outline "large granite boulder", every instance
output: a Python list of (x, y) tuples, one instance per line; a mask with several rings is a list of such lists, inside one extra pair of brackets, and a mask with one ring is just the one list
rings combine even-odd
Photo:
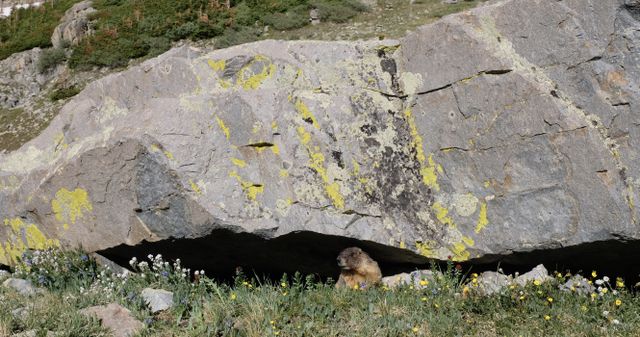
[(67, 10), (61, 20), (60, 24), (54, 29), (51, 39), (52, 44), (54, 48), (63, 48), (69, 45), (76, 45), (86, 36), (92, 33), (90, 22), (90, 15), (97, 11), (92, 6), (92, 0), (85, 0), (77, 3)]
[(182, 47), (123, 72), (95, 81), (69, 103), (42, 134), (15, 151), (0, 156), (0, 216), (7, 226), (0, 226), (0, 263), (11, 263), (26, 249), (63, 245), (80, 246), (121, 262), (151, 249), (186, 259), (185, 255), (212, 270), (232, 270), (235, 265), (260, 266), (269, 271), (292, 270), (334, 272), (334, 256), (347, 244), (359, 244), (382, 264), (423, 263), (429, 258), (488, 261), (516, 252), (576, 247), (598, 241), (637, 240), (640, 236), (637, 202), (640, 188), (640, 61), (640, 24), (623, 0), (569, 0), (563, 1), (505, 0), (446, 18), (417, 30), (400, 41), (341, 42), (265, 41), (213, 51)]

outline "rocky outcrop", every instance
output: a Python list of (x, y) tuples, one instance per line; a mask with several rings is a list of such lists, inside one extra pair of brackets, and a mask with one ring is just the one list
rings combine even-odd
[(183, 46), (132, 69), (97, 80), (66, 105), (49, 127), (39, 136), (16, 151), (0, 156), (0, 215), (7, 225), (0, 228), (0, 262), (9, 263), (25, 249), (78, 244), (91, 251), (110, 251), (113, 259), (127, 247), (155, 241), (167, 250), (182, 243), (199, 262), (212, 268), (255, 263), (258, 259), (268, 271), (287, 265), (313, 271), (322, 255), (332, 264), (343, 243), (334, 238), (358, 240), (384, 268), (385, 263), (427, 262), (427, 258), (490, 261), (515, 252), (577, 246), (598, 241), (634, 241), (640, 237), (637, 203), (640, 184), (640, 137), (638, 49), (640, 45), (640, 24), (625, 1), (545, 1), (505, 0), (445, 18), (396, 41), (342, 42), (296, 42), (264, 41), (211, 52)]
[(0, 61), (0, 108), (10, 109), (22, 106), (41, 93), (48, 83), (55, 77), (60, 75), (61, 70), (59, 69), (41, 74), (38, 70), (38, 61), (42, 51), (39, 47), (31, 50), (14, 54), (6, 59)]
[(76, 45), (87, 35), (91, 34), (91, 29), (89, 16), (97, 11), (92, 6), (92, 0), (85, 0), (74, 5), (69, 9), (65, 13), (61, 20), (61, 23), (55, 28), (51, 38), (52, 43), (54, 48), (63, 48), (70, 45)]

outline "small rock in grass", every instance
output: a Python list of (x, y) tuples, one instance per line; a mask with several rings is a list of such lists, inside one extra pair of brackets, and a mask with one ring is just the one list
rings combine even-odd
[(97, 306), (86, 308), (80, 311), (84, 315), (97, 317), (100, 321), (102, 326), (112, 331), (114, 337), (128, 337), (136, 335), (144, 328), (144, 324), (138, 320), (134, 318), (129, 310), (115, 303), (112, 303), (105, 306)]
[(0, 270), (0, 282), (1, 282), (10, 277), (11, 275), (8, 271), (2, 270)]
[(9, 278), (4, 281), (3, 284), (4, 287), (11, 288), (15, 290), (20, 294), (26, 296), (30, 296), (40, 292), (40, 290), (35, 287), (30, 281), (22, 279), (16, 278)]
[(29, 312), (27, 308), (25, 307), (21, 307), (11, 311), (12, 316), (16, 319), (18, 320), (25, 321), (29, 314)]
[(559, 287), (561, 291), (568, 291), (575, 292), (580, 294), (585, 295), (589, 294), (595, 291), (596, 288), (591, 284), (589, 284), (588, 280), (580, 275), (575, 275), (570, 278), (567, 282)]
[(429, 270), (417, 270), (410, 273), (402, 273), (382, 278), (382, 284), (390, 288), (393, 288), (405, 285), (412, 285), (417, 288), (423, 288), (427, 286), (428, 282), (433, 282), (435, 275), (433, 271)]
[(12, 335), (10, 336), (13, 337), (36, 337), (37, 335), (37, 331), (35, 330), (29, 330), (27, 331), (26, 331)]
[(547, 269), (541, 264), (540, 264), (528, 272), (515, 278), (513, 281), (521, 286), (525, 286), (528, 283), (533, 282), (536, 280), (543, 282), (553, 279), (549, 275)]
[(486, 296), (495, 294), (500, 292), (512, 282), (512, 277), (498, 272), (488, 271), (479, 275), (477, 279), (478, 285), (477, 290), (480, 295)]
[(159, 289), (145, 288), (142, 292), (142, 296), (147, 304), (151, 309), (152, 313), (154, 313), (168, 309), (173, 306), (173, 293), (165, 290)]

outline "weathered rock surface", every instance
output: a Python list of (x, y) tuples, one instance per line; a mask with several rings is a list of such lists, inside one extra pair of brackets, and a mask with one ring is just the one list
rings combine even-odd
[(580, 294), (585, 295), (595, 292), (596, 288), (591, 284), (590, 284), (588, 280), (580, 275), (575, 275), (572, 277), (559, 287), (561, 290), (569, 292), (576, 292)]
[(24, 105), (27, 101), (40, 93), (48, 82), (54, 77), (58, 75), (58, 70), (41, 74), (39, 73), (37, 67), (38, 60), (42, 51), (39, 47), (34, 49), (14, 54), (6, 59), (0, 61), (0, 108), (14, 108)]
[[(69, 103), (43, 133), (16, 151), (0, 156), (0, 215), (8, 226), (0, 226), (0, 263), (9, 263), (26, 248), (76, 245), (127, 261), (136, 250), (126, 250), (127, 245), (169, 251), (181, 243), (162, 243), (169, 239), (189, 239), (186, 250), (208, 270), (262, 262), (274, 270), (284, 266), (311, 271), (338, 271), (332, 262), (344, 243), (333, 238), (357, 239), (380, 264), (425, 262), (427, 258), (491, 261), (509, 253), (574, 246), (605, 240), (637, 240), (640, 236), (637, 202), (640, 188), (640, 61), (640, 26), (633, 8), (620, 1), (580, 0), (554, 1), (502, 0), (425, 26), (400, 41), (341, 42), (293, 42), (265, 41), (213, 51), (181, 47), (129, 70), (95, 81)], [(139, 245), (145, 241), (159, 243), (154, 246)]]
[(429, 284), (427, 283), (433, 282), (436, 276), (433, 271), (429, 270), (417, 270), (410, 273), (402, 273), (390, 276), (384, 277), (381, 279), (382, 284), (390, 288), (393, 288), (401, 286), (412, 286), (418, 289), (424, 288)]
[(8, 288), (12, 288), (20, 294), (25, 296), (29, 296), (37, 294), (40, 290), (34, 286), (29, 280), (27, 280), (16, 278), (8, 278), (2, 283), (4, 287)]
[(91, 307), (81, 310), (82, 313), (88, 316), (96, 316), (100, 321), (102, 326), (110, 330), (114, 337), (128, 337), (133, 336), (140, 332), (144, 327), (143, 323), (134, 318), (129, 310), (115, 303), (112, 303), (105, 306), (97, 306)]
[(89, 15), (97, 11), (92, 6), (92, 0), (85, 0), (74, 5), (64, 13), (66, 14), (61, 18), (61, 23), (55, 28), (51, 38), (52, 43), (54, 48), (63, 48), (69, 45), (77, 45), (86, 35), (91, 34), (91, 28), (89, 19)]
[(2, 282), (11, 276), (11, 275), (8, 271), (2, 270), (0, 270), (0, 282)]
[(533, 281), (545, 282), (553, 279), (549, 274), (546, 268), (542, 265), (539, 265), (530, 271), (524, 274), (515, 277), (514, 282), (520, 285), (520, 286), (524, 286), (528, 283), (535, 282)]
[(479, 275), (477, 279), (477, 291), (479, 295), (487, 296), (499, 293), (505, 289), (512, 281), (512, 276), (497, 272), (491, 271), (487, 271)]
[(154, 313), (166, 310), (173, 306), (173, 293), (162, 289), (145, 288), (142, 292), (142, 297), (151, 310), (152, 313)]

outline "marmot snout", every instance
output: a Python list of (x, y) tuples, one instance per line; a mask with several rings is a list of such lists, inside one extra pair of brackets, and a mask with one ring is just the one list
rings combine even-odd
[(341, 269), (341, 273), (336, 285), (337, 288), (343, 287), (356, 288), (371, 286), (380, 282), (382, 275), (378, 264), (366, 253), (357, 247), (351, 247), (343, 250), (337, 257), (337, 264)]

